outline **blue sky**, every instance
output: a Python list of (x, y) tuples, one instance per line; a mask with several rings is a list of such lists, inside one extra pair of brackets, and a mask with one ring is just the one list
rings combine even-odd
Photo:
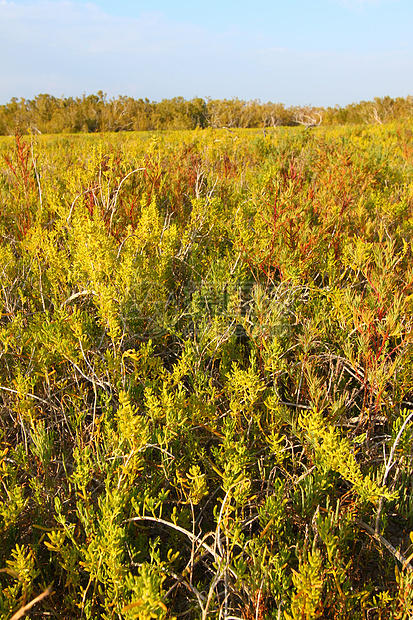
[(413, 0), (211, 0), (202, 3), (195, 0), (109, 1), (84, 2), (80, 0), (0, 0), (0, 104), (8, 102), (13, 96), (31, 98), (40, 93), (49, 93), (56, 96), (76, 96), (104, 91), (109, 98), (124, 95), (159, 100), (176, 96), (195, 97), (257, 99), (295, 105), (341, 105), (387, 95), (394, 97), (413, 94)]

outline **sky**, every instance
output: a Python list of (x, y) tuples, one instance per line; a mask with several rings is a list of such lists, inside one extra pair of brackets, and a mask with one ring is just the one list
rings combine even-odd
[(178, 96), (188, 99), (199, 97), (216, 99), (233, 98), (278, 102), (288, 105), (344, 106), (350, 103), (389, 95), (393, 97), (413, 95), (413, 0), (209, 0), (205, 3), (194, 0), (97, 0), (90, 2), (79, 0), (0, 0), (0, 105), (9, 102), (12, 97), (30, 99), (43, 92), (59, 97), (75, 97), (103, 91), (109, 99), (122, 95), (158, 101)]

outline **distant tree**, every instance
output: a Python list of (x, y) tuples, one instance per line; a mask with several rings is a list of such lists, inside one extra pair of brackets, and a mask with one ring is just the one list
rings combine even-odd
[(263, 103), (259, 100), (244, 101), (237, 98), (227, 99), (204, 99), (197, 97), (189, 100), (179, 97), (155, 102), (123, 96), (107, 100), (107, 96), (102, 90), (96, 93), (75, 98), (57, 98), (48, 94), (39, 94), (32, 100), (12, 98), (10, 102), (0, 107), (0, 135), (12, 134), (17, 130), (23, 133), (34, 131), (42, 133), (74, 133), (79, 132), (168, 130), (191, 129), (206, 127), (249, 128), (301, 125), (309, 127), (320, 124), (333, 125), (364, 123), (385, 123), (399, 119), (410, 119), (413, 115), (413, 96), (403, 98), (377, 97), (372, 101), (363, 101), (342, 107), (338, 106), (325, 108), (309, 106), (298, 106), (286, 108), (282, 103)]
[(230, 99), (216, 100), (208, 99), (207, 104), (209, 123), (212, 127), (217, 128), (225, 127), (232, 128), (246, 127), (250, 126), (253, 116), (253, 106), (248, 102), (246, 102), (237, 98)]
[(188, 102), (187, 103), (187, 114), (191, 120), (191, 124), (192, 128), (198, 127), (205, 128), (208, 123), (208, 111), (207, 104), (204, 99), (200, 98), (195, 98)]
[(307, 128), (316, 127), (322, 123), (324, 110), (323, 108), (317, 108), (310, 106), (303, 107), (297, 107), (292, 109), (293, 113), (293, 120), (295, 124), (304, 126)]
[(294, 125), (294, 111), (286, 108), (283, 103), (276, 103), (268, 102), (260, 106), (261, 125), (265, 128), (270, 127)]

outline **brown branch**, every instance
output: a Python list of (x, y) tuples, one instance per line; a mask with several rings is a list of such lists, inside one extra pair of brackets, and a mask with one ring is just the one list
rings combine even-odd
[(42, 600), (50, 594), (52, 590), (52, 588), (50, 585), (46, 590), (31, 601), (27, 604), (23, 606), (12, 616), (10, 620), (18, 620), (24, 616), (26, 612), (30, 610), (33, 606)]
[(413, 567), (405, 557), (386, 539), (375, 531), (373, 528), (361, 520), (356, 518), (356, 523), (371, 535), (374, 539), (382, 544), (395, 558), (398, 561), (402, 564), (403, 568), (407, 568), (411, 571), (413, 571)]

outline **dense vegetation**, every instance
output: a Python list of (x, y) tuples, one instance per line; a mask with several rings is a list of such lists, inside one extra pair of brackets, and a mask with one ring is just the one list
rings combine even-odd
[(29, 613), (33, 618), (45, 611), (53, 618), (178, 618), (275, 620), (412, 618), (413, 611), (412, 528), (413, 355), (412, 342), (413, 276), (413, 128), (409, 122), (330, 129), (279, 128), (268, 131), (199, 129), (189, 133), (5, 137), (0, 143), (0, 230), (1, 308), (0, 337), (0, 533), (0, 616), (10, 618), (40, 597)]
[(398, 120), (405, 120), (413, 118), (413, 100), (412, 96), (395, 98), (385, 97), (348, 105), (344, 107), (325, 108), (309, 106), (299, 107), (287, 107), (281, 103), (263, 103), (258, 100), (244, 101), (236, 98), (229, 100), (220, 100), (196, 98), (188, 101), (181, 97), (155, 102), (122, 96), (110, 100), (101, 90), (96, 94), (75, 98), (58, 98), (43, 93), (30, 100), (13, 98), (8, 104), (0, 106), (0, 135), (13, 135), (17, 130), (21, 133), (59, 133), (168, 130), (185, 130), (208, 127), (217, 128), (265, 128), (278, 126), (317, 125), (321, 123), (326, 125), (361, 124), (380, 124)]

